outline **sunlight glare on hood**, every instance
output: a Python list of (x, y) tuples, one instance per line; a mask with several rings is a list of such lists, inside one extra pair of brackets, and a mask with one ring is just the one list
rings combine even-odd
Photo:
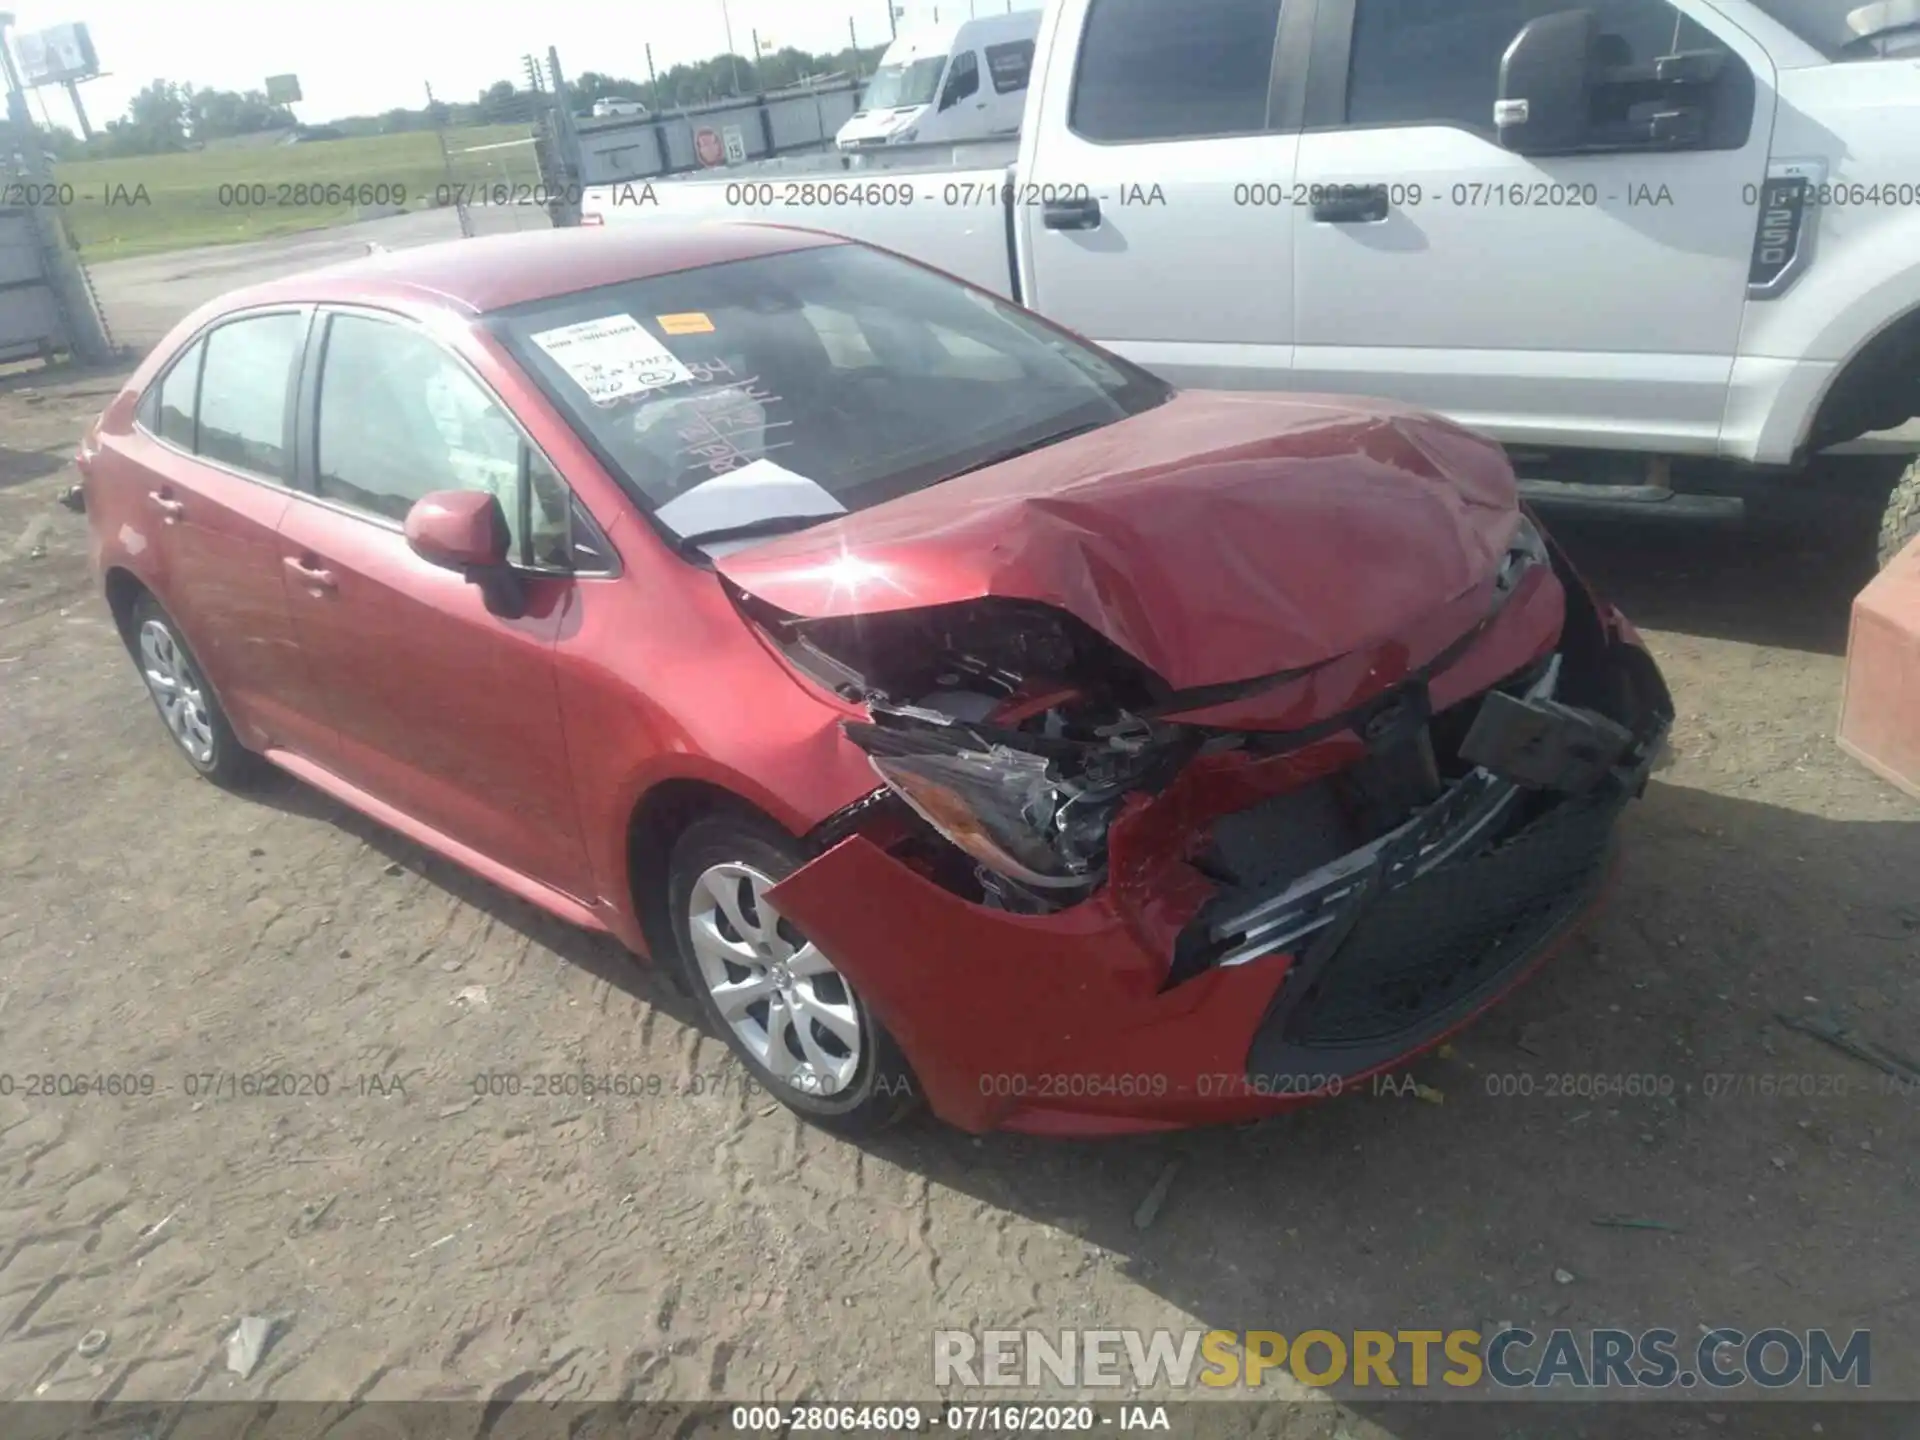
[(895, 578), (891, 569), (847, 552), (843, 549), (836, 557), (822, 565), (794, 572), (792, 579), (827, 582), (832, 597), (835, 601), (843, 596), (855, 601), (878, 590), (906, 594), (908, 589)]

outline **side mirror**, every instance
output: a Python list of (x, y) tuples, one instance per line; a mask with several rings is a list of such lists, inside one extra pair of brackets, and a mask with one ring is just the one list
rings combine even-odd
[(409, 548), (431, 565), (460, 572), (467, 581), (481, 587), (490, 611), (505, 618), (519, 618), (525, 614), (525, 594), (518, 572), (510, 565), (511, 535), (500, 501), (491, 493), (479, 491), (438, 491), (422, 497), (410, 509), (404, 526)]
[(1593, 13), (1585, 9), (1558, 12), (1533, 19), (1518, 32), (1502, 58), (1493, 118), (1501, 146), (1518, 154), (1545, 155), (1576, 150), (1585, 138), (1590, 123), (1592, 90), (1591, 67), (1595, 41)]
[(482, 491), (438, 491), (422, 497), (410, 509), (404, 526), (408, 543), (417, 555), (438, 567), (462, 571), (505, 565), (510, 547), (510, 531), (497, 497)]

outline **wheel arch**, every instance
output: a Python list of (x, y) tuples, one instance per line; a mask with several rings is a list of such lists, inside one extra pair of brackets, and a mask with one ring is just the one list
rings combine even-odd
[(151, 589), (136, 575), (124, 566), (115, 565), (107, 569), (103, 578), (105, 597), (116, 628), (124, 643), (131, 649), (134, 639), (132, 625), (134, 608), (142, 597), (152, 595)]
[(1816, 407), (1801, 449), (1804, 456), (1881, 429), (1896, 428), (1920, 413), (1920, 304), (1896, 316), (1861, 343), (1838, 368)]
[(666, 900), (672, 851), (680, 836), (696, 822), (716, 815), (731, 814), (770, 825), (797, 840), (804, 838), (769, 811), (740, 792), (714, 780), (679, 775), (659, 781), (642, 793), (629, 815), (626, 840), (626, 878), (629, 902), (648, 955), (656, 964), (673, 955), (676, 942)]

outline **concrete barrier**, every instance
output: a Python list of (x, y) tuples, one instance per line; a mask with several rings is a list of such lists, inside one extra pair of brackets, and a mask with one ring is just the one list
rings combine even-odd
[(1854, 606), (1838, 740), (1843, 751), (1913, 797), (1920, 800), (1920, 539), (1915, 539), (1861, 593)]

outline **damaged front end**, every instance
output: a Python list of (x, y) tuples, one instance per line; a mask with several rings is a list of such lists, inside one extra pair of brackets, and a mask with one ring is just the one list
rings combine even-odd
[[(1166, 692), (1152, 675), (1070, 616), (1033, 603), (993, 600), (807, 623), (756, 616), (798, 667), (868, 712), (869, 720), (844, 723), (845, 735), (868, 755), (888, 794), (915, 819), (921, 840), (936, 835), (947, 848), (919, 846), (919, 863), (962, 895), (992, 907), (1022, 913), (1047, 914), (1082, 900), (1107, 881), (1112, 823), (1131, 798), (1156, 795), (1208, 744), (1202, 730), (1150, 720), (1147, 713)], [(870, 825), (881, 807), (863, 803), (859, 818)]]
[[(1389, 1063), (1457, 1026), (1515, 978), (1591, 899), (1605, 872), (1613, 819), (1644, 785), (1673, 715), (1659, 670), (1615, 613), (1602, 609), (1559, 552), (1524, 518), (1495, 577), (1427, 618), (1421, 638), (1238, 684), (1180, 693), (1075, 618), (1043, 605), (1002, 599), (806, 622), (745, 606), (795, 665), (867, 713), (843, 726), (886, 786), (816, 835), (822, 853), (857, 835), (967, 906), (1036, 918), (1040, 927), (1007, 933), (1008, 956), (1030, 944), (1071, 964), (1074, 936), (1125, 933), (1127, 998), (1106, 1019), (1112, 1032), (1166, 1023), (1208, 995), (1252, 993), (1230, 978), (1266, 966), (1255, 1010), (1219, 1038), (1272, 1097), (1310, 1095)], [(956, 947), (987, 932), (929, 894), (915, 903)], [(797, 914), (809, 931), (838, 929), (859, 949), (879, 933), (858, 916)], [(970, 1094), (944, 1108), (962, 1122), (994, 1123)], [(1056, 1051), (1085, 1043), (1085, 1026), (1060, 1018)], [(1027, 1065), (1008, 1043), (975, 1067)], [(809, 879), (789, 886), (805, 908)]]

